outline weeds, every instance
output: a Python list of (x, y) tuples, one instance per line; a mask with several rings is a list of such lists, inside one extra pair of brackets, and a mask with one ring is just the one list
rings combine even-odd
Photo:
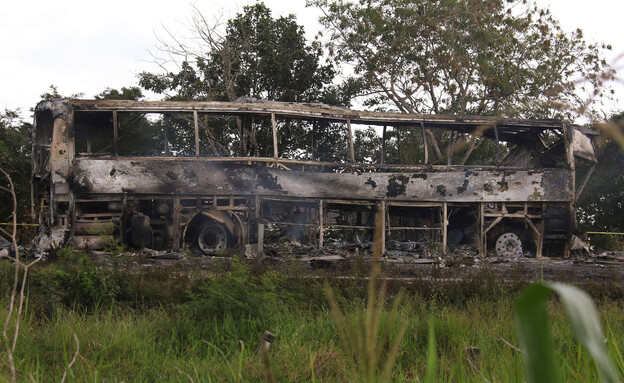
[(354, 312), (346, 315), (341, 310), (332, 290), (326, 285), (326, 290), (336, 326), (340, 337), (348, 355), (352, 358), (354, 364), (350, 366), (350, 381), (366, 382), (389, 381), (394, 371), (395, 364), (406, 329), (406, 323), (400, 310), (402, 297), (396, 297), (391, 309), (386, 313), (384, 309), (386, 287), (385, 283), (379, 281), (381, 274), (380, 260), (383, 250), (381, 246), (381, 236), (384, 229), (381, 225), (383, 221), (379, 216), (383, 212), (378, 212), (373, 253), (373, 262), (368, 284), (367, 303), (364, 311), (357, 305)]
[(13, 265), (14, 272), (13, 281), (10, 292), (8, 308), (2, 331), (2, 336), (4, 343), (4, 350), (6, 354), (7, 363), (11, 376), (12, 382), (17, 382), (17, 371), (14, 356), (16, 349), (23, 317), (23, 311), (26, 298), (25, 289), (27, 280), (28, 272), (31, 266), (38, 262), (41, 258), (36, 259), (26, 264), (20, 257), (20, 251), (17, 240), (17, 198), (14, 185), (12, 180), (8, 173), (2, 169), (0, 170), (8, 182), (8, 187), (0, 186), (0, 190), (7, 192), (11, 195), (13, 204), (12, 217), (12, 226), (10, 231), (0, 228), (0, 232), (10, 238), (14, 255), (10, 255), (9, 251), (5, 250), (1, 253), (0, 257), (8, 259)]

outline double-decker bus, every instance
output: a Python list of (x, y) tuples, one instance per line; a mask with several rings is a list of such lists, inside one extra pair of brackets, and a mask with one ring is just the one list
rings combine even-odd
[[(240, 102), (156, 102), (66, 99), (43, 101), (36, 106), (33, 139), (33, 214), (38, 216), (43, 231), (77, 248), (100, 249), (113, 241), (130, 247), (163, 250), (189, 248), (198, 253), (213, 254), (245, 246), (261, 254), (267, 244), (291, 239), (317, 247), (370, 242), (376, 218), (383, 220), (383, 249), (410, 252), (445, 253), (458, 246), (470, 246), (484, 256), (491, 252), (509, 256), (527, 252), (566, 255), (575, 225), (575, 203), (596, 162), (591, 130), (552, 119), (509, 119), (479, 116), (428, 115), (359, 111), (321, 105), (244, 100)], [(584, 177), (576, 177), (578, 159), (588, 163)]]

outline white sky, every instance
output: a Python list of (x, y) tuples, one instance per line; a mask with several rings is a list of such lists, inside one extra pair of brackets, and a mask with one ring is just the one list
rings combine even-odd
[[(38, 102), (41, 94), (53, 83), (65, 95), (82, 92), (89, 98), (108, 87), (115, 88), (137, 85), (136, 74), (142, 71), (159, 71), (148, 52), (154, 49), (156, 34), (163, 34), (163, 25), (175, 33), (184, 34), (186, 23), (192, 13), (192, 3), (206, 15), (223, 15), (224, 21), (236, 14), (245, 4), (254, 4), (254, 0), (198, 0), (190, 2), (159, 0), (109, 0), (105, 1), (51, 0), (42, 1), (24, 0), (2, 0), (0, 4), (0, 42), (2, 49), (0, 56), (0, 108), (21, 109), (24, 115), (29, 115), (28, 110)], [(624, 2), (619, 0), (538, 0), (538, 5), (549, 8), (566, 30), (583, 29), (586, 40), (611, 44), (614, 51), (606, 58), (612, 62), (624, 51), (624, 36), (619, 27), (624, 10)], [(304, 25), (308, 38), (312, 39), (318, 29), (318, 10), (305, 7), (305, 0), (265, 0), (265, 4), (272, 10), (274, 16), (295, 14), (299, 23)], [(616, 86), (616, 96), (624, 102), (624, 85)], [(624, 75), (624, 57), (614, 64)], [(605, 112), (624, 109), (620, 104), (611, 106)]]

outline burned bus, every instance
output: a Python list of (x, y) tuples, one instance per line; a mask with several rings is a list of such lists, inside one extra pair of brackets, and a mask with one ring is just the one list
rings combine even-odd
[[(113, 242), (130, 247), (163, 250), (189, 249), (202, 254), (225, 254), (228, 249), (250, 248), (261, 255), (265, 246), (292, 239), (319, 248), (344, 243), (364, 244), (371, 241), (376, 219), (381, 219), (383, 249), (443, 255), (458, 246), (469, 246), (482, 255), (514, 256), (526, 251), (536, 255), (567, 255), (576, 224), (575, 204), (596, 162), (591, 130), (558, 120), (546, 119), (509, 119), (479, 116), (428, 115), (358, 111), (317, 104), (302, 104), (249, 100), (237, 102), (155, 102), (67, 99), (44, 101), (36, 105), (33, 138), (32, 214), (38, 217), (43, 232), (76, 248), (101, 249)], [(466, 160), (470, 147), (481, 146), (478, 158)], [(577, 175), (577, 162), (585, 162), (583, 174)]]

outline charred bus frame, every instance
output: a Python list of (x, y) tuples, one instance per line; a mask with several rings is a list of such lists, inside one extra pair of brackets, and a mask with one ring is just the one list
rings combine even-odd
[[(596, 162), (591, 130), (550, 119), (526, 120), (476, 116), (423, 115), (356, 111), (322, 105), (267, 102), (149, 102), (92, 100), (51, 100), (36, 105), (33, 138), (33, 215), (37, 215), (44, 229), (79, 248), (100, 249), (110, 240), (136, 247), (178, 250), (186, 245), (206, 254), (250, 244), (261, 254), (265, 243), (292, 236), (320, 247), (339, 241), (367, 242), (371, 237), (376, 211), (382, 210), (384, 248), (447, 253), (448, 248), (464, 244), (475, 247), (483, 257), (494, 246), (499, 254), (513, 254), (522, 246), (540, 256), (545, 252), (567, 255), (575, 223), (575, 204)], [(312, 135), (310, 153), (281, 153), (278, 141), (286, 139), (277, 131), (293, 121), (308, 129), (315, 124), (342, 124), (341, 158), (325, 160), (315, 150), (319, 137)], [(459, 134), (494, 141), (496, 150), (489, 165), (453, 165), (452, 137)], [(377, 126), (379, 147), (363, 161), (356, 158), (357, 145), (353, 125)], [(415, 140), (401, 143), (401, 130), (419, 137), (421, 159), (408, 164), (388, 160), (389, 151), (417, 145)], [(449, 136), (448, 161), (442, 165), (432, 163), (429, 129)], [(210, 130), (208, 120), (217, 117), (233, 122), (220, 142)], [(579, 157), (589, 161), (588, 172), (577, 182), (576, 161)], [(161, 147), (151, 153), (142, 146), (156, 142)], [(147, 130), (147, 139), (135, 134), (131, 127)], [(183, 115), (182, 131), (170, 128)], [(266, 142), (261, 147), (256, 142), (262, 130)], [(245, 126), (255, 119), (264, 121), (249, 129)], [(161, 128), (156, 134), (152, 128), (157, 120)], [(159, 113), (159, 120), (146, 117), (151, 113)], [(228, 142), (228, 137), (239, 141), (236, 147)], [(544, 141), (544, 132), (550, 132), (551, 141)]]

